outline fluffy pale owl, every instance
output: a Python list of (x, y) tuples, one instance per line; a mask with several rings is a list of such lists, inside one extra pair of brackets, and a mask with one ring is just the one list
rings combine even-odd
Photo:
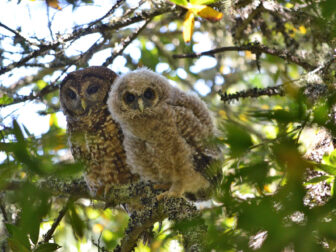
[(175, 197), (181, 197), (186, 194), (194, 194), (209, 187), (210, 183), (202, 174), (217, 153), (207, 145), (207, 141), (214, 133), (214, 124), (205, 103), (196, 96), (186, 93), (170, 85), (167, 79), (147, 69), (142, 68), (124, 75), (116, 80), (110, 92), (107, 104), (112, 116), (121, 126), (125, 137), (123, 142), (127, 157), (127, 162), (131, 168), (132, 172), (139, 174), (141, 179), (148, 180), (158, 184), (158, 186), (167, 190), (158, 196), (160, 200), (163, 196)]
[(106, 102), (108, 94), (117, 75), (109, 69), (104, 67), (90, 67), (85, 69), (69, 73), (60, 86), (60, 102), (67, 121), (67, 130), (72, 154), (75, 160), (83, 162), (86, 168), (85, 178), (92, 195), (106, 193), (113, 184), (128, 184), (135, 180), (136, 176), (131, 173), (126, 163), (126, 156), (122, 145), (123, 135), (119, 126), (112, 118), (107, 108)]

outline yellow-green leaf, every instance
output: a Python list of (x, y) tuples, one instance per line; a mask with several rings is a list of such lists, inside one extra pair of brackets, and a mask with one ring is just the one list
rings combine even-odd
[(0, 103), (1, 105), (8, 104), (12, 103), (14, 100), (13, 98), (8, 96), (7, 94), (3, 94), (0, 98)]
[(38, 80), (36, 83), (37, 86), (39, 90), (43, 89), (46, 85), (47, 87), (47, 83), (46, 82), (42, 80)]
[(177, 5), (184, 7), (186, 7), (188, 5), (188, 1), (186, 0), (169, 0), (172, 2)]
[(191, 5), (189, 9), (190, 10), (191, 10), (197, 15), (210, 21), (214, 21), (212, 22), (218, 21), (223, 17), (223, 13), (219, 12), (212, 8), (205, 5)]
[(59, 4), (58, 0), (46, 0), (46, 2), (48, 6), (58, 10), (61, 10), (62, 9)]
[(186, 15), (183, 25), (183, 38), (186, 43), (190, 42), (193, 33), (194, 25), (194, 20), (195, 16), (193, 12), (189, 10)]
[(190, 0), (191, 5), (192, 4), (199, 5), (208, 5), (219, 1), (217, 0)]

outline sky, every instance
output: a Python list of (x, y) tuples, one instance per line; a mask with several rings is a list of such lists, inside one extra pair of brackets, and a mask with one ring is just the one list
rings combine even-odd
[[(24, 0), (18, 5), (16, 0), (1, 2), (0, 21), (13, 29), (21, 27), (21, 33), (27, 38), (34, 37), (45, 40), (52, 41), (48, 27), (47, 8), (45, 1), (39, 0)], [(106, 1), (94, 1), (93, 5), (84, 5), (73, 10), (71, 6), (61, 5), (62, 10), (58, 10), (49, 8), (49, 14), (52, 19), (52, 29), (54, 34), (58, 33), (62, 34), (71, 32), (73, 26), (85, 24), (102, 16), (108, 11), (115, 2), (114, 0), (108, 0)], [(41, 116), (36, 112), (45, 110), (45, 105), (37, 102), (27, 101), (27, 102), (5, 107), (0, 110), (0, 116), (4, 125), (11, 125), (13, 117), (33, 134), (38, 136), (48, 131), (49, 127), (49, 116)], [(0, 76), (0, 85), (7, 87), (24, 77), (34, 74), (38, 70), (33, 68), (20, 68)], [(76, 55), (81, 51), (85, 51), (100, 38), (98, 34), (91, 34), (77, 41), (70, 47), (66, 51), (67, 55)], [(193, 38), (195, 42), (194, 51), (198, 52), (212, 49), (210, 40), (204, 38), (204, 35), (196, 32)], [(216, 64), (216, 60), (211, 57), (205, 56), (197, 60), (191, 69), (194, 72), (198, 72), (205, 68), (211, 68)], [(89, 65), (101, 65), (110, 54), (112, 49), (107, 49), (95, 54), (89, 62)], [(108, 67), (117, 72), (125, 73), (130, 70), (125, 67), (126, 61), (121, 55), (114, 60), (113, 64)], [(133, 41), (126, 49), (123, 53), (131, 54), (133, 58), (139, 59), (141, 57), (140, 44), (138, 41)], [(211, 89), (201, 80), (195, 83), (195, 89), (202, 95), (206, 95)], [(65, 129), (66, 125), (65, 118), (62, 112), (58, 112), (57, 115), (59, 126)], [(155, 70), (160, 73), (164, 71), (169, 71), (169, 65), (165, 63), (160, 63)], [(29, 95), (34, 84), (20, 90), (19, 94), (24, 95)], [(2, 45), (10, 50), (17, 51), (7, 40), (3, 40)], [(182, 78), (186, 78), (187, 74), (181, 67), (176, 73)], [(0, 34), (13, 35), (9, 32), (0, 26)], [(47, 83), (52, 81), (58, 76), (54, 75), (44, 79)], [(20, 59), (19, 54), (10, 56), (14, 62)], [(52, 60), (51, 55), (43, 59), (46, 63)], [(146, 46), (149, 50), (155, 45), (149, 42)], [(167, 29), (176, 29), (172, 23)], [(130, 3), (135, 3), (138, 1), (127, 1)], [(4, 64), (12, 63), (5, 60)], [(121, 15), (121, 13), (116, 12), (115, 15)], [(70, 68), (69, 72), (76, 69)]]

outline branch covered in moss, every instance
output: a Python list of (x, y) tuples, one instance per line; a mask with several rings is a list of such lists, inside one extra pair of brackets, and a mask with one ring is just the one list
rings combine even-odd
[(239, 46), (234, 46), (222, 47), (211, 50), (198, 53), (185, 54), (177, 55), (173, 55), (174, 58), (198, 58), (205, 55), (212, 56), (216, 54), (231, 51), (250, 51), (255, 54), (259, 54), (264, 53), (278, 57), (287, 61), (298, 65), (309, 71), (313, 70), (315, 67), (309, 63), (304, 58), (294, 55), (285, 49), (279, 49), (268, 47), (264, 45), (257, 43), (248, 43), (250, 44)]
[(233, 101), (233, 100), (237, 100), (237, 101), (241, 98), (253, 98), (263, 96), (271, 96), (278, 95), (283, 96), (284, 94), (283, 86), (274, 86), (276, 87), (259, 88), (255, 88), (237, 92), (232, 94), (223, 93), (219, 92), (221, 99), (224, 103), (229, 103)]

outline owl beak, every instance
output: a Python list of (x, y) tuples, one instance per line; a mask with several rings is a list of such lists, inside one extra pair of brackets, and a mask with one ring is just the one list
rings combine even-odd
[(86, 111), (87, 106), (86, 102), (84, 101), (86, 100), (81, 100), (81, 105), (84, 111), (85, 109)]
[(144, 110), (144, 104), (142, 99), (140, 97), (138, 100), (138, 107), (141, 112), (145, 111)]

